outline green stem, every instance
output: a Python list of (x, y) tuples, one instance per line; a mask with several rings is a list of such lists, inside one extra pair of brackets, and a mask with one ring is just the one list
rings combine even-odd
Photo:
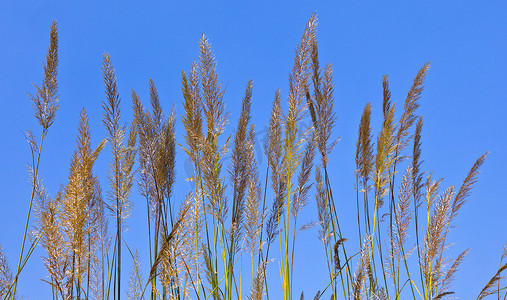
[[(40, 143), (35, 171), (33, 175), (32, 189), (31, 194), (28, 212), (25, 225), (24, 233), (18, 264), (15, 281), (14, 280), (14, 285), (12, 295), (12, 300), (14, 300), (16, 292), (17, 286), (18, 276), (21, 270), (20, 269), (23, 256), (26, 238), (29, 224), (29, 220), (31, 215), (33, 200), (35, 195), (36, 183), (37, 185), (38, 170), (40, 162), (40, 158), (43, 144), (45, 128), (43, 128)], [(32, 161), (32, 167), (33, 165), (33, 159)]]

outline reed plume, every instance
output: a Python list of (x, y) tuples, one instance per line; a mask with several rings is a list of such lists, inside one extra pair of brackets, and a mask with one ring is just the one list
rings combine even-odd
[[(160, 240), (160, 248), (151, 266), (146, 286), (158, 277), (159, 278), (164, 289), (163, 292), (164, 297), (180, 297), (179, 292), (180, 282), (178, 278), (179, 271), (177, 263), (176, 263), (180, 256), (180, 247), (183, 240), (182, 235), (184, 232), (184, 222), (187, 217), (190, 206), (187, 200), (181, 207), (170, 232), (168, 234), (162, 233)], [(156, 291), (155, 296), (158, 292), (155, 285), (152, 285), (152, 291)], [(186, 291), (184, 288), (183, 292), (183, 296), (185, 296)]]
[(37, 92), (33, 95), (29, 95), (33, 103), (34, 115), (42, 128), (42, 135), (46, 135), (49, 128), (54, 122), (59, 105), (58, 102), (59, 101), (57, 80), (58, 70), (58, 27), (57, 22), (53, 20), (50, 31), (50, 44), (46, 56), (46, 62), (43, 67), (44, 71), (44, 77), (41, 85), (33, 84)]
[(454, 280), (459, 267), (463, 261), (470, 250), (471, 249), (466, 249), (466, 250), (459, 254), (457, 258), (453, 261), (451, 265), (447, 271), (445, 276), (442, 281), (441, 288), (439, 289), (438, 294), (434, 299), (438, 299), (440, 295), (451, 294), (455, 293), (449, 290), (452, 288), (452, 283)]
[(191, 159), (196, 168), (198, 164), (200, 143), (203, 138), (202, 135), (202, 111), (200, 92), (200, 78), (198, 72), (198, 68), (197, 63), (193, 62), (187, 79), (186, 73), (182, 72), (182, 91), (184, 99), (183, 105), (185, 113), (182, 119), (186, 134), (185, 135), (185, 140), (188, 147), (183, 149)]
[(282, 200), (285, 194), (285, 187), (284, 179), (281, 175), (281, 159), (283, 150), (282, 137), (282, 120), (281, 101), (280, 90), (278, 89), (275, 93), (269, 123), (269, 127), (264, 146), (264, 151), (268, 159), (268, 164), (271, 171), (271, 187), (275, 196), (267, 221), (266, 227), (267, 245), (266, 258), (269, 253), (269, 247), (274, 241), (278, 233), (277, 228), (277, 223), (280, 216), (283, 212), (283, 202)]
[(260, 300), (264, 299), (264, 284), (265, 274), (266, 262), (264, 262), (259, 265), (257, 272), (255, 276), (252, 280), (252, 285), (251, 289), (250, 294), (247, 298), (247, 299), (252, 300)]
[(62, 226), (61, 216), (62, 212), (60, 207), (62, 200), (62, 192), (57, 193), (55, 199), (51, 199), (47, 194), (42, 185), (38, 187), (37, 206), (36, 212), (37, 218), (36, 230), (42, 235), (41, 243), (42, 247), (46, 250), (47, 256), (42, 258), (50, 279), (50, 283), (52, 286), (62, 298), (67, 297), (68, 290), (67, 287), (69, 283), (66, 275), (70, 267), (70, 263), (68, 259), (69, 253), (65, 243), (65, 237), (60, 230)]
[[(302, 154), (300, 149), (304, 142), (304, 135), (299, 128), (299, 123), (304, 116), (306, 111), (306, 106), (304, 101), (309, 77), (309, 72), (308, 67), (311, 59), (310, 57), (312, 45), (316, 31), (317, 23), (316, 15), (314, 13), (308, 22), (302, 35), (300, 43), (296, 51), (292, 73), (289, 76), (288, 114), (285, 118), (282, 166), (282, 172), (287, 190), (285, 204), (286, 220), (283, 226), (285, 235), (284, 240), (280, 239), (281, 257), (282, 261), (281, 265), (283, 293), (285, 299), (290, 299), (292, 296), (292, 268), (290, 265), (289, 250), (290, 240), (289, 242), (290, 230), (289, 211), (291, 207), (292, 183), (292, 178), (301, 163), (302, 158)], [(278, 220), (279, 226), (279, 232), (281, 227), (280, 220)], [(296, 228), (293, 229), (295, 234)]]
[(364, 108), (363, 113), (361, 117), (358, 134), (358, 139), (356, 145), (356, 166), (357, 172), (362, 179), (363, 183), (363, 186), (367, 186), (368, 178), (372, 168), (373, 155), (373, 151), (371, 127), (370, 123), (371, 121), (371, 110), (372, 108), (371, 103), (367, 103)]
[(206, 118), (208, 138), (213, 141), (217, 139), (218, 136), (222, 134), (228, 121), (228, 117), (229, 113), (225, 110), (225, 104), (223, 101), (223, 96), (225, 91), (222, 87), (222, 84), (218, 81), (218, 77), (214, 55), (211, 49), (211, 44), (205, 35), (201, 35), (200, 45), (199, 70), (201, 78), (202, 94), (203, 112)]
[(133, 257), (133, 263), (132, 267), (129, 281), (129, 285), (127, 293), (127, 299), (132, 300), (140, 299), (144, 298), (143, 295), (143, 290), (141, 272), (141, 268), (140, 259), (137, 251)]
[[(121, 284), (121, 257), (122, 233), (126, 228), (126, 220), (130, 214), (132, 207), (129, 198), (133, 184), (133, 167), (135, 160), (135, 153), (136, 133), (135, 128), (131, 128), (126, 145), (124, 140), (127, 133), (125, 127), (120, 124), (121, 113), (120, 108), (121, 101), (118, 92), (115, 71), (108, 53), (104, 53), (102, 70), (106, 99), (101, 103), (104, 110), (103, 118), (103, 123), (107, 132), (107, 138), (111, 146), (112, 159), (109, 171), (110, 190), (108, 196), (111, 203), (110, 207), (116, 220), (116, 242), (117, 264), (116, 268), (118, 289), (120, 290)], [(118, 299), (120, 299), (120, 293), (118, 293)]]
[[(490, 295), (492, 295), (496, 292), (497, 294), (498, 299), (501, 299), (502, 292), (504, 296), (503, 299), (507, 298), (507, 286), (501, 286), (501, 280), (506, 278), (500, 274), (507, 269), (507, 264), (502, 263), (507, 257), (507, 244), (505, 244), (500, 260), (500, 267), (497, 272), (484, 287), (479, 295), (476, 299), (482, 299)], [(494, 290), (496, 286), (496, 290)]]
[(298, 213), (308, 204), (308, 193), (312, 185), (310, 182), (310, 176), (312, 171), (313, 165), (313, 161), (315, 154), (315, 137), (314, 133), (311, 133), (306, 145), (302, 159), (301, 165), (300, 172), (298, 176), (298, 183), (297, 188), (294, 194), (294, 198), (292, 202), (291, 214), (296, 221)]
[(404, 173), (402, 179), (400, 187), (400, 191), (398, 195), (398, 200), (396, 204), (396, 212), (394, 216), (395, 232), (391, 238), (394, 242), (395, 248), (394, 254), (397, 259), (399, 264), (400, 259), (405, 259), (403, 249), (408, 237), (408, 228), (411, 222), (412, 218), (412, 214), (410, 210), (410, 204), (411, 200), (412, 188), (410, 181), (410, 177), (412, 172), (410, 166)]
[(202, 154), (202, 159), (200, 168), (202, 181), (203, 193), (208, 200), (207, 211), (212, 215), (213, 237), (212, 244), (208, 243), (208, 255), (204, 257), (210, 260), (206, 264), (208, 274), (211, 274), (213, 295), (214, 299), (218, 299), (219, 291), (218, 287), (212, 284), (219, 284), (216, 275), (218, 268), (218, 259), (221, 259), (225, 279), (223, 295), (224, 299), (230, 299), (232, 294), (231, 269), (229, 250), (226, 231), (226, 222), (229, 206), (226, 194), (226, 185), (222, 173), (222, 164), (221, 159), (227, 154), (230, 138), (228, 136), (222, 145), (218, 138), (224, 133), (225, 127), (229, 120), (229, 114), (226, 110), (223, 96), (225, 91), (218, 79), (215, 60), (210, 43), (206, 36), (202, 35), (200, 42), (200, 52), (198, 69), (200, 77), (202, 111), (206, 121), (207, 132), (200, 142)]
[[(397, 165), (407, 157), (402, 154), (404, 150), (408, 145), (412, 137), (410, 133), (411, 128), (417, 118), (415, 113), (419, 105), (418, 101), (424, 88), (423, 85), (426, 74), (429, 69), (430, 63), (426, 62), (419, 70), (408, 93), (404, 103), (403, 112), (399, 120), (396, 136), (396, 147), (394, 156), (395, 160), (392, 165), (390, 184), (390, 200), (389, 204), (390, 216), (390, 231), (393, 231), (394, 222), (392, 217), (397, 214), (395, 201), (394, 190), (395, 177)], [(414, 294), (413, 288), (411, 283), (412, 294)], [(391, 248), (395, 247), (391, 242)], [(416, 135), (417, 133), (417, 127), (416, 129)]]
[[(175, 178), (176, 145), (174, 128), (176, 117), (173, 109), (169, 116), (165, 118), (161, 105), (157, 89), (154, 81), (150, 79), (149, 84), (150, 101), (152, 109), (151, 113), (144, 108), (136, 92), (132, 91), (131, 95), (133, 104), (134, 119), (131, 131), (137, 133), (138, 139), (138, 145), (137, 150), (140, 174), (139, 186), (142, 194), (146, 200), (148, 220), (148, 235), (150, 254), (150, 264), (152, 265), (158, 260), (163, 242), (174, 227), (175, 217), (173, 210), (175, 204), (172, 195)], [(159, 273), (155, 272), (151, 278), (151, 299), (155, 298), (158, 291), (156, 287), (156, 280)], [(169, 292), (173, 294), (174, 290), (168, 291), (171, 287), (165, 280), (161, 297), (167, 297)], [(176, 261), (170, 260), (171, 268), (176, 268)], [(169, 265), (165, 265), (166, 270), (170, 270)]]
[(254, 267), (253, 262), (253, 256), (257, 255), (260, 251), (261, 246), (259, 237), (261, 232), (261, 225), (264, 219), (264, 211), (261, 210), (261, 189), (257, 167), (257, 163), (254, 156), (253, 152), (255, 133), (254, 127), (252, 124), (247, 142), (250, 149), (248, 159), (251, 163), (250, 179), (248, 183), (248, 190), (246, 198), (244, 227), (245, 229), (245, 243), (244, 247), (247, 252), (251, 254), (252, 262), (252, 272)]
[(228, 122), (228, 112), (225, 111), (225, 105), (223, 101), (223, 95), (225, 91), (222, 87), (222, 84), (218, 82), (218, 75), (216, 71), (216, 65), (209, 41), (203, 34), (200, 43), (200, 56), (199, 69), (201, 78), (202, 98), (202, 105), (203, 113), (206, 119), (207, 135), (201, 143), (203, 154), (203, 163), (202, 168), (205, 192), (210, 201), (210, 210), (219, 223), (223, 225), (227, 210), (227, 202), (225, 196), (225, 187), (221, 177), (222, 164), (220, 160), (227, 153), (229, 138), (221, 148), (218, 143), (218, 137), (224, 133), (225, 126)]
[(41, 137), (38, 145), (34, 135), (29, 131), (27, 135), (32, 153), (32, 161), (30, 169), (33, 170), (32, 190), (29, 205), (18, 263), (16, 274), (12, 288), (12, 299), (15, 299), (18, 277), (22, 269), (22, 261), (27, 261), (38, 242), (38, 239), (32, 244), (26, 257), (23, 259), (30, 218), (32, 210), (32, 206), (35, 194), (36, 184), (38, 178), (40, 161), (44, 139), (48, 132), (49, 128), (54, 122), (59, 105), (58, 87), (57, 83), (58, 65), (58, 27), (57, 22), (53, 20), (50, 31), (50, 44), (47, 51), (46, 57), (46, 61), (43, 67), (44, 74), (41, 86), (34, 84), (36, 95), (28, 94), (33, 104), (34, 115), (41, 127)]
[(90, 221), (93, 211), (97, 207), (96, 203), (103, 200), (99, 198), (98, 187), (98, 179), (92, 174), (92, 168), (95, 162), (105, 145), (105, 141), (102, 141), (94, 151), (91, 147), (91, 135), (86, 111), (83, 109), (81, 113), (78, 131), (77, 148), (73, 155), (70, 168), (68, 183), (64, 190), (62, 204), (61, 225), (64, 229), (69, 256), (71, 272), (70, 279), (70, 292), (71, 296), (75, 287), (77, 299), (81, 297), (82, 280), (87, 270), (88, 261), (90, 260), (89, 252), (92, 245), (96, 243), (95, 228), (95, 223)]
[[(403, 112), (399, 120), (398, 130), (396, 134), (396, 153), (398, 154), (402, 152), (407, 146), (410, 140), (410, 129), (416, 120), (417, 118), (415, 112), (419, 106), (418, 100), (420, 99), (424, 86), (423, 86), (425, 77), (430, 66), (430, 62), (427, 62), (419, 69), (411, 87), (408, 92), (404, 104), (403, 108)], [(397, 163), (405, 157), (399, 156), (397, 154), (398, 158)]]
[[(377, 148), (371, 172), (371, 176), (374, 186), (374, 194), (375, 202), (373, 215), (372, 236), (372, 242), (371, 261), (374, 262), (374, 254), (373, 250), (376, 236), (381, 242), (380, 219), (379, 210), (384, 204), (384, 197), (389, 193), (389, 189), (392, 177), (392, 172), (391, 168), (396, 160), (396, 150), (397, 146), (395, 136), (396, 127), (394, 120), (395, 106), (391, 104), (390, 98), (391, 96), (387, 75), (383, 76), (383, 111), (384, 117), (381, 129), (377, 139)], [(378, 246), (381, 263), (384, 266), (381, 246), (383, 245), (379, 241)], [(385, 288), (387, 288), (386, 272), (382, 268)], [(373, 285), (370, 281), (370, 297), (373, 291)]]
[(35, 228), (37, 240), (41, 240), (47, 255), (43, 260), (50, 279), (46, 280), (52, 287), (54, 297), (60, 296), (64, 299), (73, 298), (77, 299), (89, 297), (92, 273), (91, 267), (96, 259), (97, 244), (100, 232), (100, 223), (99, 219), (103, 214), (103, 206), (99, 183), (92, 170), (94, 164), (105, 145), (105, 141), (101, 142), (94, 151), (91, 147), (91, 136), (86, 111), (82, 109), (78, 130), (77, 147), (72, 157), (67, 185), (52, 200), (48, 195), (40, 180), (33, 179), (36, 187), (35, 192), (37, 199), (37, 222)]
[(313, 121), (313, 125), (317, 133), (317, 143), (321, 156), (322, 164), (326, 166), (329, 161), (329, 155), (332, 150), (338, 141), (338, 139), (329, 142), (336, 119), (336, 114), (333, 110), (334, 104), (334, 85), (333, 80), (332, 67), (330, 63), (325, 66), (323, 76), (320, 75), (318, 57), (317, 40), (315, 36), (312, 41), (311, 66), (313, 71), (312, 76), (312, 80), (314, 88), (314, 93), (313, 97), (314, 101), (310, 101), (310, 111), (314, 112)]
[[(231, 156), (232, 163), (230, 166), (229, 173), (233, 191), (231, 219), (231, 225), (229, 233), (230, 244), (229, 246), (228, 265), (232, 267), (229, 276), (229, 281), (232, 282), (233, 272), (233, 266), (235, 255), (239, 250), (239, 244), (243, 234), (245, 206), (245, 198), (249, 192), (248, 189), (249, 185), (256, 185), (253, 181), (253, 177), (257, 167), (254, 163), (253, 143), (254, 133), (253, 128), (249, 129), (249, 124), (251, 117), (251, 108), (253, 81), (250, 79), (247, 84), (236, 131), (234, 138)], [(256, 198), (255, 191), (252, 191), (251, 197)], [(256, 216), (254, 216), (247, 216), (248, 219)], [(254, 231), (256, 229), (249, 228)], [(252, 199), (249, 201), (256, 201)], [(252, 223), (254, 221), (248, 220)]]
[(204, 249), (203, 242), (204, 242), (203, 231), (205, 227), (204, 220), (203, 200), (202, 195), (190, 193), (187, 197), (189, 208), (188, 214), (183, 225), (183, 234), (184, 240), (181, 244), (181, 257), (179, 263), (184, 275), (188, 280), (195, 293), (199, 298), (201, 281), (200, 274), (200, 270), (204, 268), (204, 262), (202, 259)]
[(477, 160), (474, 164), (464, 180), (457, 194), (453, 201), (452, 206), (450, 220), (454, 219), (456, 217), (459, 210), (468, 200), (467, 198), (470, 196), (473, 186), (476, 183), (480, 168), (484, 162), (489, 153), (487, 152), (477, 159)]
[(421, 157), (421, 135), (423, 124), (423, 118), (424, 117), (420, 116), (417, 121), (413, 144), (413, 150), (411, 167), (412, 173), (412, 180), (414, 203), (414, 208), (420, 207), (420, 199), (422, 196), (423, 180), (423, 175), (421, 171), (422, 160)]
[[(499, 291), (500, 289), (505, 290), (505, 287), (499, 288), (500, 280), (505, 279), (505, 276), (501, 276), (501, 273), (506, 270), (507, 270), (507, 264), (505, 264), (500, 267), (496, 273), (484, 287), (481, 291), (477, 299), (482, 299)], [(498, 289), (497, 287), (498, 284)]]
[(369, 270), (371, 263), (371, 252), (370, 254), (372, 248), (370, 244), (372, 243), (372, 236), (367, 236), (364, 241), (361, 250), (360, 257), (358, 261), (354, 277), (352, 283), (352, 290), (351, 297), (355, 300), (359, 300), (362, 296), (364, 292), (365, 288), (365, 283), (368, 277)]
[[(231, 135), (225, 130), (230, 118), (224, 101), (225, 87), (219, 80), (216, 60), (209, 41), (203, 34), (199, 42), (199, 59), (191, 64), (188, 73), (181, 71), (181, 88), (183, 103), (184, 150), (193, 169), (188, 176), (191, 187), (185, 200), (175, 197), (176, 169), (176, 109), (165, 114), (157, 87), (152, 79), (148, 80), (149, 108), (145, 108), (138, 94), (131, 92), (134, 119), (129, 123), (121, 121), (121, 102), (114, 68), (108, 53), (104, 54), (102, 69), (105, 94), (102, 104), (106, 139), (93, 149), (86, 110), (82, 109), (78, 128), (77, 147), (72, 156), (67, 182), (53, 198), (47, 192), (38, 173), (43, 141), (54, 122), (59, 100), (57, 82), (58, 38), (56, 21), (52, 24), (42, 83), (31, 97), (36, 118), (42, 129), (39, 143), (31, 130), (25, 134), (33, 156), (29, 170), (32, 193), (17, 270), (13, 275), (0, 246), (0, 297), (16, 299), (16, 281), (39, 241), (44, 251), (42, 259), (48, 275), (43, 279), (51, 288), (53, 299), (119, 299), (125, 291), (128, 299), (143, 299), (149, 294), (150, 300), (185, 299), (269, 299), (267, 267), (273, 255), (268, 252), (278, 237), (281, 290), (285, 300), (293, 300), (296, 240), (300, 232), (313, 227), (313, 221), (302, 225), (301, 212), (307, 207), (309, 194), (315, 192), (318, 223), (318, 239), (323, 243), (329, 275), (327, 283), (314, 298), (328, 297), (338, 300), (340, 283), (344, 299), (400, 299), (406, 297), (408, 284), (415, 300), (417, 291), (423, 299), (442, 299), (453, 295), (452, 282), (470, 249), (449, 260), (446, 254), (448, 234), (458, 213), (469, 198), (488, 153), (478, 158), (458, 190), (452, 186), (441, 190), (442, 179), (434, 180), (431, 173), (423, 171), (421, 146), (423, 118), (416, 115), (429, 63), (425, 63), (418, 72), (406, 96), (401, 116), (397, 120), (387, 75), (383, 77), (382, 122), (378, 136), (372, 135), (372, 103), (365, 104), (359, 125), (355, 156), (356, 197), (359, 251), (347, 257), (350, 247), (342, 234), (328, 170), (332, 152), (338, 140), (333, 138), (336, 120), (332, 64), (321, 67), (316, 33), (317, 19), (314, 13), (306, 25), (296, 51), (289, 79), (287, 110), (282, 109), (281, 90), (275, 92), (266, 138), (262, 147), (267, 158), (264, 197), (255, 153), (256, 131), (251, 117), (253, 81), (247, 83), (237, 124)], [(134, 255), (123, 237), (129, 215), (133, 207), (130, 198), (135, 179), (146, 202), (149, 261), (149, 273), (143, 278), (138, 253)], [(107, 141), (111, 144), (108, 201), (104, 203), (101, 186), (93, 168)], [(506, 295), (502, 274), (507, 268), (503, 261), (507, 256), (505, 249), (498, 270), (480, 293), (478, 299), (495, 294), (500, 298)], [(122, 283), (122, 244), (126, 246), (133, 260), (128, 292)], [(412, 221), (415, 226), (415, 247), (418, 253), (418, 264), (407, 264), (411, 253), (409, 232)], [(29, 247), (24, 247), (33, 203), (36, 217)], [(243, 254), (250, 257), (251, 275), (243, 277)], [(113, 240), (108, 227), (110, 214), (114, 219), (116, 232)], [(397, 167), (407, 168), (397, 183)], [(420, 272), (419, 282), (412, 274), (414, 266)], [(370, 209), (371, 193), (374, 197), (373, 215)], [(407, 154), (406, 149), (412, 141), (412, 154)], [(381, 235), (381, 228), (387, 229), (387, 239)], [(389, 202), (389, 210), (383, 209), (386, 197)], [(387, 283), (386, 272), (391, 275), (392, 282)], [(314, 166), (318, 153), (321, 163)], [(224, 163), (230, 150), (230, 163)], [(361, 209), (365, 219), (361, 225)], [(251, 286), (243, 287), (251, 278)]]
[(384, 117), (382, 128), (377, 140), (377, 151), (375, 157), (371, 176), (375, 185), (375, 196), (376, 206), (375, 210), (383, 206), (383, 197), (390, 191), (385, 187), (389, 185), (391, 177), (391, 167), (396, 158), (395, 153), (397, 146), (395, 136), (396, 125), (394, 123), (395, 106), (390, 103), (390, 93), (388, 81), (388, 77), (385, 75), (383, 79), (384, 97), (383, 103)]
[(360, 239), (361, 239), (359, 199), (359, 192), (363, 192), (363, 203), (364, 221), (365, 231), (368, 235), (371, 231), (368, 197), (369, 186), (368, 181), (372, 171), (373, 161), (373, 149), (371, 127), (371, 110), (372, 108), (371, 103), (367, 103), (364, 107), (359, 126), (358, 135), (358, 139), (356, 145), (356, 154), (355, 158), (356, 166), (356, 189), (357, 194), (356, 202), (358, 218), (358, 231)]
[(323, 242), (326, 247), (327, 241), (329, 238), (328, 228), (329, 224), (328, 220), (328, 211), (326, 193), (322, 177), (320, 168), (316, 167), (315, 173), (316, 191), (316, 199), (318, 214), (318, 218), (321, 228), (318, 235), (319, 239)]
[(195, 293), (199, 298), (201, 281), (200, 268), (206, 266), (201, 258), (204, 254), (203, 238), (205, 232), (208, 245), (209, 240), (205, 207), (200, 167), (202, 158), (201, 143), (204, 139), (202, 131), (202, 110), (200, 92), (200, 78), (197, 64), (193, 61), (188, 76), (182, 71), (181, 88), (184, 99), (183, 105), (185, 112), (182, 120), (185, 130), (185, 135), (186, 147), (182, 147), (192, 161), (194, 174), (188, 180), (194, 183), (195, 191), (191, 198), (193, 202), (191, 209), (192, 222), (185, 222), (189, 235), (194, 237), (188, 246), (192, 247), (194, 251), (187, 251), (188, 256), (186, 260), (187, 272), (189, 277), (193, 283)]

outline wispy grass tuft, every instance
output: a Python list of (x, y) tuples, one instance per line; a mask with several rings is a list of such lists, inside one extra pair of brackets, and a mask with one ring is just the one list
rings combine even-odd
[[(163, 100), (154, 80), (148, 79), (149, 108), (144, 107), (140, 94), (131, 92), (133, 120), (123, 121), (120, 95), (114, 68), (108, 53), (104, 54), (102, 68), (105, 96), (102, 102), (105, 139), (93, 148), (86, 110), (81, 111), (75, 150), (71, 158), (67, 181), (53, 197), (46, 189), (38, 170), (44, 140), (55, 119), (59, 101), (57, 81), (58, 53), (58, 32), (56, 22), (52, 24), (42, 83), (31, 97), (41, 131), (40, 142), (30, 130), (26, 135), (32, 154), (29, 172), (32, 192), (16, 274), (11, 271), (4, 252), (0, 247), (0, 296), (4, 299), (17, 299), (16, 288), (20, 273), (39, 243), (44, 251), (42, 260), (48, 275), (43, 279), (51, 290), (52, 299), (120, 299), (124, 294), (129, 299), (211, 299), (215, 300), (250, 299), (304, 299), (304, 294), (295, 284), (302, 275), (298, 265), (305, 260), (299, 257), (300, 234), (316, 226), (328, 271), (314, 299), (445, 299), (457, 294), (453, 289), (453, 282), (470, 249), (463, 250), (457, 257), (448, 258), (447, 251), (451, 244), (447, 239), (457, 217), (470, 197), (488, 153), (479, 157), (458, 189), (453, 186), (443, 187), (443, 179), (435, 180), (430, 171), (424, 169), (422, 153), (423, 117), (417, 115), (430, 63), (425, 63), (418, 71), (400, 110), (392, 98), (387, 74), (382, 77), (382, 121), (375, 125), (373, 102), (364, 106), (357, 133), (355, 163), (357, 232), (342, 231), (343, 216), (354, 216), (354, 212), (343, 210), (345, 198), (337, 197), (336, 182), (327, 170), (335, 167), (333, 150), (339, 140), (336, 136), (335, 88), (331, 63), (321, 67), (317, 37), (317, 15), (312, 14), (296, 48), (285, 101), (280, 88), (275, 92), (268, 127), (262, 147), (267, 160), (265, 174), (259, 173), (258, 133), (253, 123), (252, 106), (259, 102), (254, 96), (252, 78), (246, 85), (240, 111), (234, 129), (228, 128), (231, 115), (226, 107), (226, 90), (218, 75), (218, 66), (209, 39), (203, 34), (199, 41), (199, 57), (181, 75), (183, 142), (180, 146), (185, 155), (177, 157), (177, 116), (175, 106), (166, 115)], [(142, 241), (135, 241), (136, 249), (126, 242), (127, 220), (140, 194), (146, 214), (147, 234)], [(507, 292), (503, 275), (507, 252), (504, 248), (498, 269), (476, 299), (494, 295), (500, 300)], [(100, 181), (93, 168), (107, 141), (110, 146), (108, 186), (104, 200)], [(185, 158), (188, 172), (186, 198), (174, 190), (185, 189), (176, 178), (176, 163)], [(123, 284), (123, 246), (127, 247), (132, 263), (129, 285)], [(308, 219), (306, 212), (312, 194), (316, 201), (315, 223)], [(279, 281), (271, 277), (272, 265), (279, 270)], [(33, 204), (36, 219), (28, 233)], [(360, 245), (347, 242), (355, 233)], [(149, 262), (146, 275), (140, 260)], [(150, 254), (141, 259), (137, 251)], [(415, 237), (411, 237), (411, 226), (415, 226)], [(28, 235), (30, 246), (24, 247)], [(398, 170), (406, 170), (399, 177)]]

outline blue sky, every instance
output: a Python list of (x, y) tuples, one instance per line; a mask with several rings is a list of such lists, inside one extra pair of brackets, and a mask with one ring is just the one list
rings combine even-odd
[[(79, 3), (4, 1), (0, 7), (0, 103), (0, 190), (0, 241), (12, 265), (17, 260), (30, 191), (26, 169), (30, 154), (23, 132), (38, 129), (27, 92), (33, 92), (32, 82), (40, 83), (51, 19), (59, 22), (60, 44), (59, 84), (61, 104), (55, 123), (50, 130), (42, 159), (41, 174), (52, 196), (66, 181), (71, 154), (74, 148), (79, 112), (83, 106), (88, 110), (94, 146), (106, 135), (101, 125), (103, 88), (100, 68), (104, 51), (109, 52), (116, 70), (125, 120), (130, 118), (130, 90), (135, 89), (147, 105), (148, 101), (148, 78), (154, 78), (166, 113), (174, 104), (177, 114), (181, 113), (180, 71), (189, 69), (191, 61), (198, 58), (198, 41), (202, 32), (210, 38), (218, 63), (219, 78), (228, 86), (225, 99), (232, 118), (230, 128), (236, 123), (245, 86), (249, 78), (254, 78), (252, 119), (261, 133), (267, 124), (273, 95), (278, 87), (286, 97), (293, 55), (305, 23), (314, 11), (319, 14), (318, 38), (321, 63), (332, 62), (334, 69), (336, 109), (338, 118), (334, 135), (342, 137), (331, 157), (331, 179), (343, 217), (343, 231), (349, 232), (352, 240), (356, 235), (355, 222), (354, 159), (357, 128), (363, 107), (368, 101), (373, 103), (374, 133), (378, 132), (381, 115), (381, 82), (383, 73), (390, 76), (393, 98), (400, 107), (415, 74), (425, 61), (432, 62), (418, 113), (424, 115), (423, 144), (423, 170), (434, 172), (434, 177), (445, 177), (444, 185), (460, 185), (471, 165), (484, 151), (491, 151), (472, 196), (458, 217), (450, 237), (454, 243), (448, 252), (452, 258), (467, 248), (472, 248), (455, 281), (456, 297), (465, 298), (476, 295), (497, 269), (502, 248), (507, 239), (507, 203), (504, 190), (507, 161), (507, 39), (507, 1), (428, 1), (413, 3), (406, 1), (391, 2), (315, 1), (207, 1), (200, 3), (187, 1), (121, 2), (88, 1)], [(296, 254), (295, 290), (311, 295), (324, 286), (324, 259), (315, 229), (301, 233)], [(40, 299), (50, 288), (39, 279), (46, 277), (38, 249), (22, 276), (19, 290), (28, 299)], [(125, 237), (142, 255), (146, 254), (146, 243), (135, 244), (145, 236), (145, 211), (141, 197), (134, 192), (133, 201), (137, 207), (129, 220), (131, 230)], [(183, 197), (187, 191), (184, 153), (178, 149), (177, 197)], [(106, 186), (108, 153), (101, 157), (95, 170)], [(308, 221), (317, 219), (313, 203), (306, 209), (304, 217)], [(272, 284), (276, 285), (278, 271), (274, 263), (271, 272)], [(179, 121), (177, 129), (178, 142), (182, 142), (183, 129)], [(266, 161), (261, 155), (258, 159), (262, 166)]]

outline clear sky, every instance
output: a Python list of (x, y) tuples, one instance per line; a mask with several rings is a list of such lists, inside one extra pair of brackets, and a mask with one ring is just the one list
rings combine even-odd
[[(89, 113), (93, 146), (106, 136), (101, 124), (103, 88), (100, 68), (104, 51), (109, 52), (116, 70), (124, 115), (130, 119), (130, 91), (134, 88), (148, 105), (148, 79), (153, 78), (158, 87), (163, 106), (168, 111), (174, 105), (178, 114), (182, 113), (180, 83), (180, 75), (198, 55), (198, 42), (201, 33), (205, 33), (211, 41), (218, 63), (219, 78), (227, 85), (225, 100), (231, 113), (231, 128), (236, 122), (244, 89), (249, 77), (254, 79), (252, 119), (261, 137), (267, 123), (274, 91), (279, 87), (286, 97), (293, 56), (305, 23), (315, 10), (318, 14), (321, 65), (330, 61), (334, 67), (336, 110), (338, 118), (334, 135), (342, 137), (331, 157), (331, 178), (344, 228), (352, 243), (357, 235), (355, 225), (354, 157), (358, 123), (365, 103), (372, 101), (374, 132), (378, 132), (381, 114), (382, 74), (389, 74), (393, 98), (400, 106), (417, 71), (426, 60), (432, 62), (418, 113), (424, 115), (423, 144), (423, 170), (434, 172), (434, 177), (445, 177), (444, 185), (460, 185), (473, 162), (484, 152), (491, 151), (472, 196), (457, 218), (450, 240), (454, 242), (448, 253), (452, 258), (467, 248), (472, 248), (456, 277), (456, 296), (466, 300), (476, 295), (497, 269), (502, 248), (507, 239), (507, 200), (505, 195), (507, 154), (507, 1), (375, 1), (205, 1), (198, 3), (187, 1), (81, 1), (66, 1), (65, 5), (56, 1), (3, 1), (0, 5), (0, 188), (0, 241), (12, 265), (16, 262), (23, 232), (30, 190), (26, 168), (31, 153), (22, 133), (31, 128), (36, 134), (37, 124), (26, 92), (33, 92), (32, 82), (39, 83), (42, 77), (42, 66), (49, 41), (49, 27), (53, 19), (58, 20), (60, 36), (60, 66), (59, 70), (60, 108), (45, 144), (40, 173), (52, 196), (66, 182), (69, 164), (74, 147), (80, 109), (85, 106)], [(298, 242), (294, 288), (310, 296), (327, 284), (322, 248), (315, 229), (302, 233)], [(22, 275), (19, 290), (27, 299), (46, 299), (51, 289), (39, 279), (46, 277), (38, 248)], [(139, 250), (143, 265), (147, 267), (147, 242), (142, 242), (146, 233), (144, 203), (135, 191), (132, 197), (136, 207), (129, 221), (132, 230), (125, 235), (128, 243)], [(178, 149), (176, 196), (182, 198), (188, 191), (184, 152)], [(107, 149), (95, 169), (107, 190), (107, 162), (109, 156)], [(279, 282), (277, 264), (272, 264), (269, 274), (274, 290)], [(317, 219), (314, 202), (306, 209), (304, 218), (308, 221)], [(178, 121), (177, 140), (182, 143), (183, 128)], [(258, 159), (263, 166), (266, 160), (259, 151)]]

